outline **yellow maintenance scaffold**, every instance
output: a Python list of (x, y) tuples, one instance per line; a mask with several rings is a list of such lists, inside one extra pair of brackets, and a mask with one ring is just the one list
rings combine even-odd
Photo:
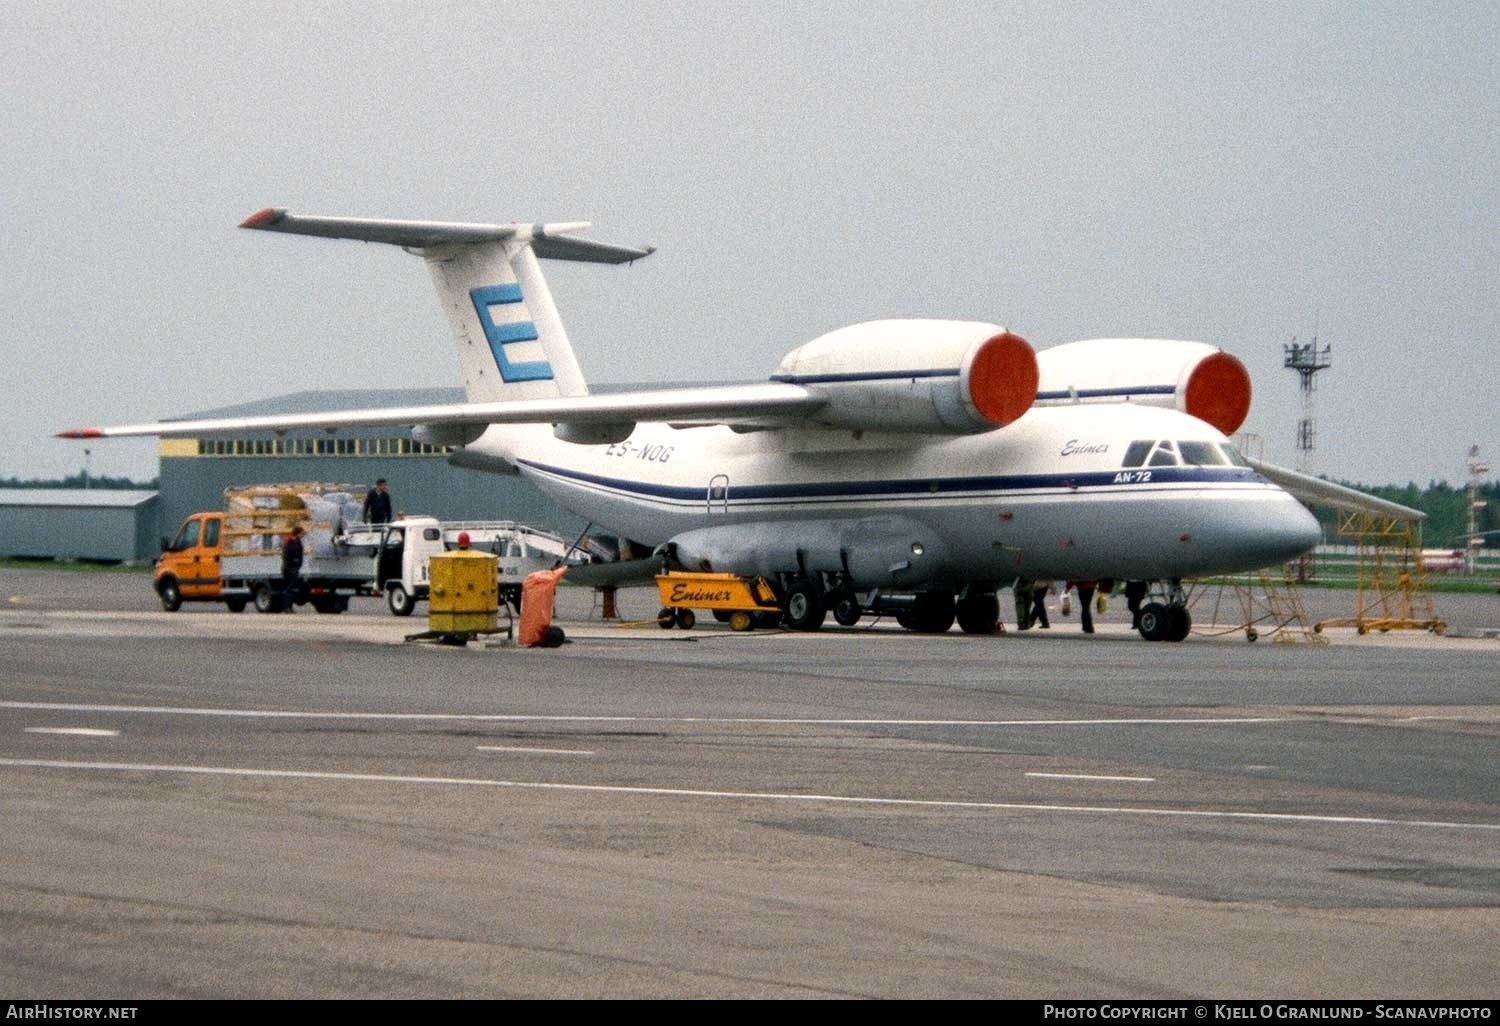
[(1354, 626), (1361, 636), (1371, 630), (1426, 630), (1442, 635), (1447, 625), (1437, 618), (1425, 571), (1421, 568), (1420, 526), (1413, 521), (1352, 511), (1339, 513), (1338, 534), (1357, 539), (1358, 565), (1355, 612), (1352, 617), (1333, 618), (1319, 622), (1314, 629), (1319, 631), (1332, 626)]
[(1217, 636), (1243, 631), (1247, 640), (1253, 642), (1264, 635), (1279, 643), (1300, 642), (1326, 646), (1327, 640), (1316, 634), (1317, 628), (1310, 625), (1298, 591), (1297, 582), (1301, 568), (1297, 560), (1278, 568), (1274, 567), (1212, 581), (1194, 582), (1190, 590), (1189, 605), (1197, 622), (1193, 632), (1205, 636)]

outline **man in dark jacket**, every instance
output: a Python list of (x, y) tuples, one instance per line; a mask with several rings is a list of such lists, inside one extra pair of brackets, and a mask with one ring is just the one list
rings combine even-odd
[(363, 507), (362, 516), (365, 522), (371, 524), (380, 524), (389, 523), (392, 519), (392, 502), (386, 486), (386, 480), (382, 478), (377, 480), (374, 490), (368, 493)]
[(282, 586), (282, 606), (285, 611), (293, 611), (294, 605), (300, 582), (300, 572), (304, 557), (303, 528), (300, 524), (293, 527), (290, 533), (283, 540), (281, 568)]

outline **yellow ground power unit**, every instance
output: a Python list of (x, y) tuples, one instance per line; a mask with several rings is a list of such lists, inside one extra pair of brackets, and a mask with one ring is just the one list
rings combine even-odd
[(431, 556), (429, 563), (429, 627), (431, 631), (453, 634), (468, 632), (494, 632), (498, 626), (498, 561), (496, 555), (461, 549)]
[(696, 621), (693, 608), (711, 610), (735, 631), (750, 630), (756, 624), (756, 616), (780, 618), (782, 610), (770, 585), (763, 577), (743, 578), (732, 574), (672, 572), (657, 576), (656, 581), (664, 607), (658, 615), (658, 621), (665, 629), (674, 626), (690, 629)]

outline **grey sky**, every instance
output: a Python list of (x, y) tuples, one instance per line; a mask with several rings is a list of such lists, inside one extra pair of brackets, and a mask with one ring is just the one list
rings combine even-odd
[[(65, 4), (12, 0), (0, 6), (0, 184), (7, 242), (0, 254), (5, 372), (1, 476), (66, 474), (82, 465), (81, 446), (48, 438), (61, 427), (142, 421), (305, 388), (457, 384), (460, 377), (422, 262), (386, 247), (269, 237), (233, 227), (268, 204), (319, 214), (483, 220), (594, 220), (598, 239), (661, 248), (629, 268), (546, 265), (585, 373), (597, 382), (764, 378), (785, 350), (844, 323), (885, 316), (946, 316), (1000, 321), (1038, 346), (1110, 334), (1211, 340), (1246, 361), (1258, 391), (1247, 428), (1265, 436), (1267, 457), (1291, 465), (1296, 379), (1281, 367), (1281, 343), (1320, 324), (1336, 365), (1321, 378), (1319, 471), (1371, 483), (1458, 479), (1470, 442), (1500, 461), (1497, 285), (1500, 281), (1500, 12), (1494, 4), (610, 4), (245, 4)], [(93, 443), (95, 472), (153, 474), (154, 441)]]

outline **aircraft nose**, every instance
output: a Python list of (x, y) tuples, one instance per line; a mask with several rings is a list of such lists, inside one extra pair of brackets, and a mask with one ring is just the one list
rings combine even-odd
[(1322, 540), (1322, 528), (1314, 515), (1296, 499), (1287, 494), (1278, 507), (1271, 523), (1266, 525), (1268, 548), (1273, 548), (1276, 555), (1274, 562), (1286, 561), (1302, 555), (1317, 546)]
[(1243, 503), (1226, 504), (1223, 513), (1226, 519), (1222, 521), (1225, 563), (1234, 562), (1239, 570), (1251, 570), (1279, 565), (1294, 559), (1313, 549), (1322, 539), (1322, 529), (1313, 514), (1291, 495), (1278, 489), (1273, 492), (1263, 492)]

